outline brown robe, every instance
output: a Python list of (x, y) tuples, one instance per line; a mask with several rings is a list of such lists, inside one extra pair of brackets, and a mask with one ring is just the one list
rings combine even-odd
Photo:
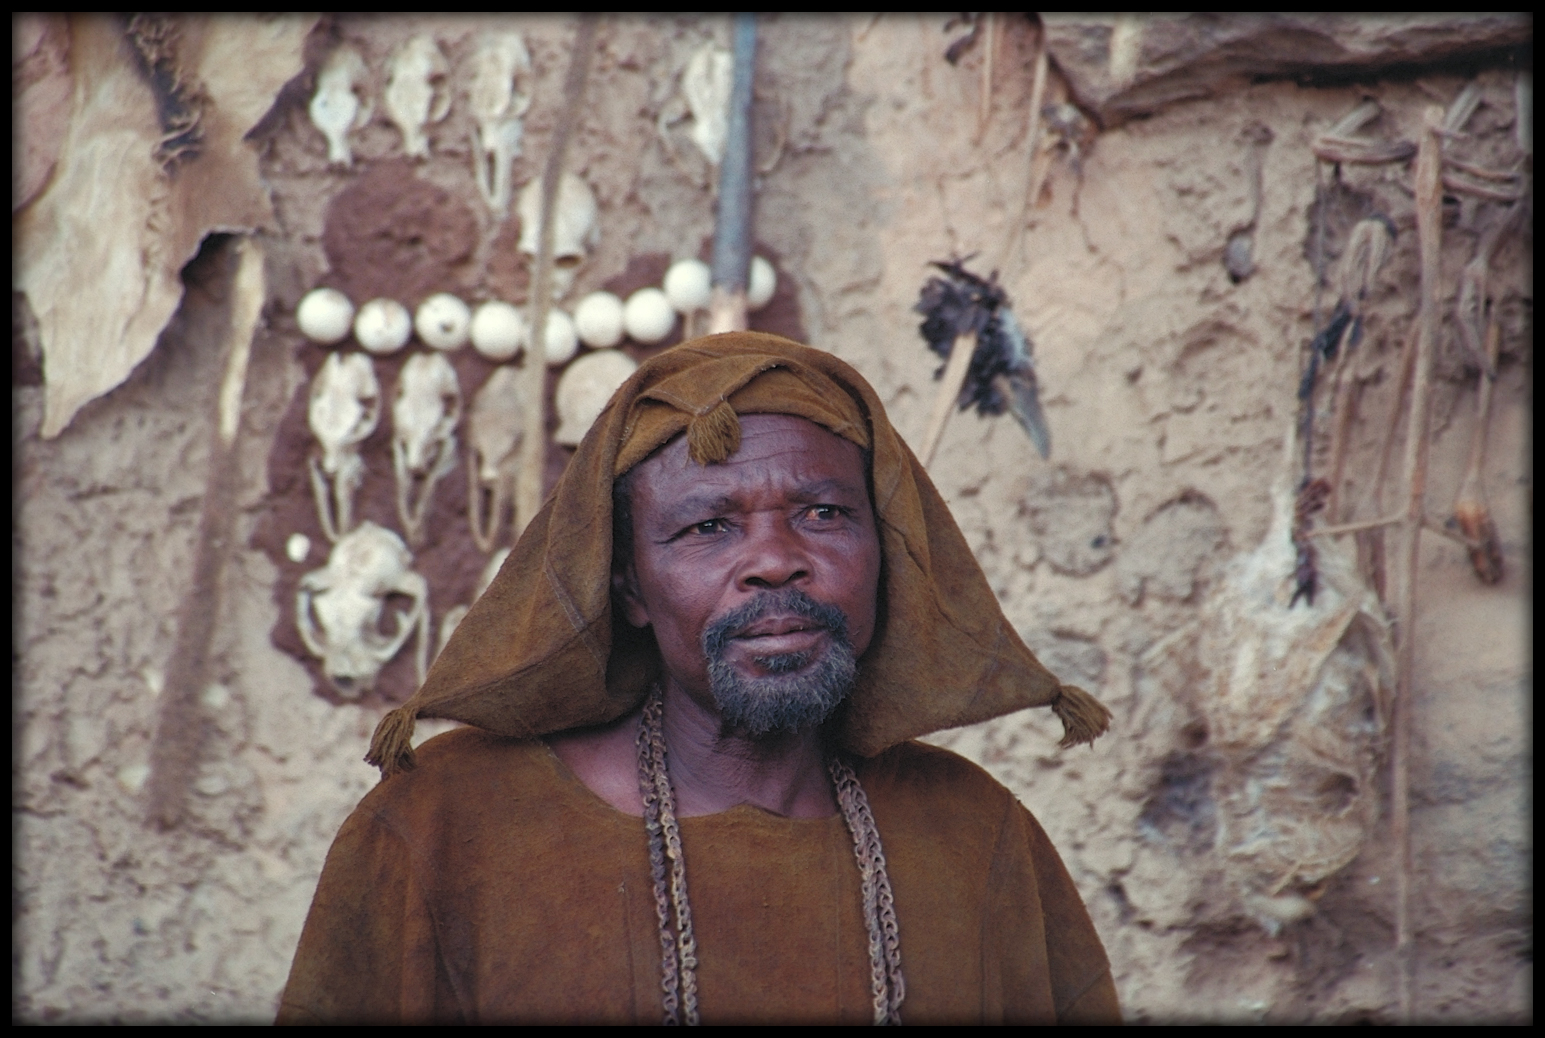
[[(642, 819), (616, 811), (584, 787), (544, 743), (463, 728), (432, 740), (419, 749), (419, 767), (379, 784), (346, 821), (328, 857), (285, 990), (278, 1022), (658, 1022), (662, 1019), (659, 933)], [(1012, 794), (970, 762), (937, 748), (907, 741), (856, 765), (879, 828), (895, 895), (906, 996), (900, 1012), (905, 1023), (1107, 1022), (1120, 1019), (1108, 961), (1074, 884), (1040, 825)], [(680, 822), (696, 941), (702, 1022), (872, 1022), (869, 956), (854, 847), (841, 817), (792, 820), (746, 806)]]

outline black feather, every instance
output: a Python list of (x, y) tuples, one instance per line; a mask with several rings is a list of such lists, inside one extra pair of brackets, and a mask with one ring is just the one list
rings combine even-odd
[[(929, 278), (914, 309), (925, 317), (918, 329), (931, 350), (947, 361), (959, 336), (975, 334), (977, 343), (957, 404), (962, 411), (974, 405), (980, 415), (999, 415), (1011, 410), (1044, 458), (1049, 455), (1050, 437), (1040, 403), (1031, 344), (1009, 306), (1007, 294), (997, 282), (997, 272), (985, 279), (964, 268), (970, 257), (932, 264), (946, 276)], [(942, 376), (943, 365), (939, 367), (934, 378)]]

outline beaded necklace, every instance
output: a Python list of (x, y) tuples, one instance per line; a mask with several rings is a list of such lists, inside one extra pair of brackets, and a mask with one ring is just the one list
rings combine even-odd
[[(657, 684), (646, 702), (637, 739), (640, 782), (662, 956), (662, 1002), (665, 1024), (699, 1024), (696, 975), (698, 959), (687, 892), (681, 839), (668, 772), (663, 731), (663, 696)], [(900, 1024), (899, 1007), (906, 994), (900, 962), (898, 929), (893, 896), (878, 831), (866, 797), (852, 768), (834, 755), (826, 762), (845, 823), (853, 838), (855, 857), (860, 871), (864, 913), (868, 937), (875, 1025)]]

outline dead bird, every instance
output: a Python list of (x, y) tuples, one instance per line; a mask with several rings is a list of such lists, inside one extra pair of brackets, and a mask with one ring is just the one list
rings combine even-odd
[[(1012, 412), (1043, 458), (1050, 457), (1050, 436), (1040, 402), (1033, 358), (1033, 345), (1011, 309), (1007, 294), (997, 282), (997, 271), (985, 279), (964, 268), (971, 258), (931, 262), (945, 277), (932, 277), (926, 282), (914, 310), (925, 316), (918, 329), (931, 350), (947, 361), (958, 338), (973, 334), (977, 345), (957, 402), (960, 411), (974, 405), (980, 415), (1001, 415), (1006, 409)], [(945, 369), (941, 366), (934, 376), (939, 379)]]

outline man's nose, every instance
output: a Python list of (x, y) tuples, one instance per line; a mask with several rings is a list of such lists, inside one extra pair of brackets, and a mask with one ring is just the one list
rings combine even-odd
[(782, 521), (755, 523), (745, 539), (738, 583), (744, 588), (779, 588), (796, 583), (811, 575), (812, 565), (810, 557), (798, 535)]

